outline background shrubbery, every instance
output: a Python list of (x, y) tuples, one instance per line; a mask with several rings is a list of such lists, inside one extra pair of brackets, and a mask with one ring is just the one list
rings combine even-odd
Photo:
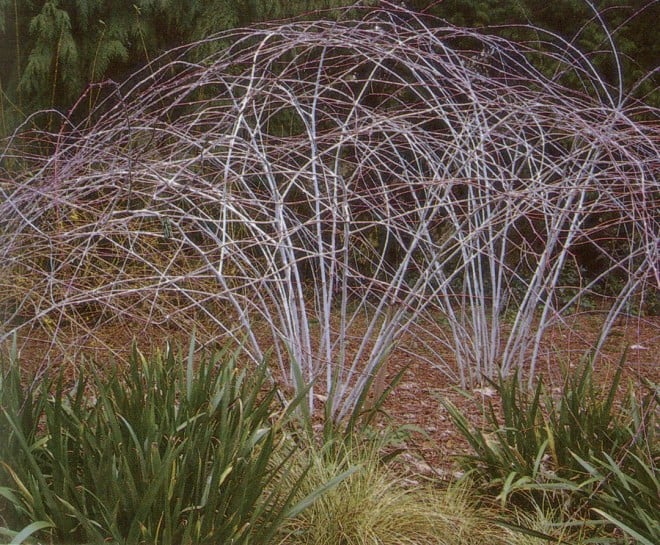
[[(238, 3), (223, 0), (205, 1), (196, 0), (157, 2), (150, 0), (127, 1), (123, 0), (78, 2), (70, 0), (27, 2), (0, 1), (0, 36), (4, 45), (0, 54), (0, 135), (6, 135), (33, 111), (44, 108), (69, 109), (89, 83), (111, 79), (121, 81), (138, 67), (170, 48), (202, 39), (218, 31), (244, 26), (257, 22), (296, 16), (311, 18), (342, 17), (340, 8), (352, 4), (347, 0), (251, 0)], [(564, 0), (554, 3), (552, 8), (540, 0), (506, 1), (476, 0), (447, 0), (440, 2), (425, 0), (411, 0), (389, 4), (405, 20), (409, 17), (401, 6), (430, 15), (438, 16), (460, 26), (481, 26), (508, 25), (498, 30), (517, 40), (535, 38), (534, 32), (523, 26), (530, 23), (576, 43), (591, 59), (610, 84), (618, 81), (617, 67), (623, 72), (623, 87), (639, 96), (652, 95), (657, 106), (657, 78), (645, 78), (655, 67), (659, 54), (654, 24), (659, 14), (658, 3), (630, 0), (606, 0), (592, 5), (582, 0)], [(618, 64), (612, 62), (611, 49), (613, 44), (620, 53)], [(388, 3), (369, 0), (362, 5), (377, 7)]]

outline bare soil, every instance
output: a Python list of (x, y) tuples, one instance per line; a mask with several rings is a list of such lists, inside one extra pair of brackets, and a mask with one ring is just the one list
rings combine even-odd
[[(456, 430), (440, 400), (445, 399), (457, 406), (475, 426), (482, 423), (482, 410), (491, 399), (496, 406), (495, 391), (486, 385), (464, 391), (427, 363), (417, 361), (402, 353), (394, 353), (388, 365), (390, 380), (402, 367), (408, 367), (398, 387), (388, 398), (385, 408), (392, 424), (413, 425), (421, 430), (413, 434), (409, 445), (411, 452), (406, 456), (417, 472), (449, 477), (457, 471), (456, 456), (469, 453), (469, 446)], [(641, 385), (644, 378), (656, 385), (660, 384), (660, 317), (621, 321), (613, 330), (602, 357), (598, 359), (594, 371), (594, 382), (605, 388), (609, 385), (625, 351), (626, 356), (621, 389), (622, 395), (629, 385), (639, 391), (646, 387)], [(597, 340), (601, 317), (584, 314), (573, 318), (567, 327), (556, 327), (545, 341), (547, 356), (538, 369), (538, 375), (549, 388), (557, 390), (562, 383), (562, 369), (575, 369), (585, 358)], [(557, 356), (554, 346), (562, 346), (561, 356)]]
[[(404, 458), (410, 462), (410, 470), (416, 473), (448, 477), (457, 471), (456, 456), (469, 452), (468, 445), (457, 432), (440, 400), (445, 399), (451, 401), (475, 424), (481, 423), (481, 410), (495, 393), (487, 385), (464, 391), (444, 373), (430, 363), (418, 360), (401, 349), (393, 351), (388, 361), (386, 380), (391, 380), (400, 370), (406, 368), (400, 383), (387, 399), (382, 424), (415, 426), (419, 431), (411, 434)], [(623, 383), (639, 387), (643, 378), (660, 385), (660, 317), (634, 318), (620, 321), (612, 332), (594, 371), (597, 383), (607, 385), (615, 372), (623, 354), (627, 350)], [(582, 313), (573, 317), (563, 326), (556, 326), (545, 339), (541, 360), (536, 372), (550, 388), (557, 388), (562, 382), (562, 369), (575, 368), (594, 345), (597, 339), (602, 317), (597, 314)], [(101, 365), (112, 365), (112, 359), (107, 357), (107, 345), (129, 348), (136, 335), (134, 328), (126, 324), (104, 331), (96, 332), (96, 338), (86, 343), (82, 351)], [(21, 360), (27, 381), (37, 375), (44, 366), (43, 354), (52, 343), (45, 334), (42, 338), (35, 337), (21, 350)], [(165, 337), (162, 332), (152, 334), (144, 330), (136, 340), (143, 351), (162, 346)], [(69, 358), (50, 361), (51, 366), (63, 368), (65, 376), (73, 382), (77, 373), (80, 359)], [(398, 344), (405, 348), (406, 343), (424, 340), (410, 334)], [(179, 333), (182, 343), (189, 341)]]

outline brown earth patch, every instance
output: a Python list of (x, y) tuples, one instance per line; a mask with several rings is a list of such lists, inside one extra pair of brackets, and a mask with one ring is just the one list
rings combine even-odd
[[(401, 369), (406, 369), (400, 384), (389, 396), (384, 407), (386, 415), (381, 422), (396, 426), (409, 425), (419, 429), (419, 433), (413, 433), (407, 445), (408, 451), (404, 456), (414, 472), (446, 477), (456, 472), (455, 456), (469, 452), (468, 445), (457, 432), (440, 400), (445, 399), (453, 403), (475, 424), (481, 423), (481, 410), (488, 402), (492, 392), (488, 387), (475, 387), (470, 391), (461, 390), (453, 377), (457, 371), (446, 366), (452, 355), (439, 346), (434, 348), (448, 357), (442, 365), (416, 358), (405, 350), (409, 343), (430, 342), (411, 333), (403, 338), (388, 360), (386, 381), (392, 379)], [(93, 359), (101, 372), (104, 366), (115, 365), (128, 351), (135, 339), (143, 352), (162, 347), (165, 339), (177, 340), (185, 345), (189, 341), (188, 332), (144, 328), (138, 329), (127, 323), (100, 330), (82, 340), (60, 341), (59, 348), (47, 334), (33, 335), (21, 350), (20, 358), (26, 382), (32, 380), (46, 368), (53, 372), (63, 371), (66, 382), (74, 382), (81, 364), (74, 354), (84, 354), (87, 359)], [(660, 385), (660, 317), (635, 318), (619, 321), (610, 334), (594, 372), (597, 382), (606, 386), (610, 381), (625, 350), (627, 351), (623, 384), (639, 385), (643, 378)], [(562, 379), (562, 368), (575, 368), (594, 345), (598, 337), (602, 315), (583, 313), (571, 317), (562, 325), (555, 326), (544, 339), (536, 375), (552, 388), (559, 387)], [(69, 346), (71, 358), (43, 357), (50, 349), (54, 354)], [(114, 355), (109, 352), (109, 346), (117, 347)]]
[[(440, 400), (445, 399), (457, 406), (475, 426), (482, 423), (481, 411), (494, 393), (488, 386), (462, 390), (445, 375), (426, 362), (419, 361), (399, 352), (394, 352), (388, 365), (390, 379), (401, 369), (407, 366), (407, 370), (397, 389), (389, 396), (385, 408), (393, 424), (414, 425), (424, 433), (413, 434), (410, 448), (422, 461), (410, 459), (419, 471), (443, 476), (456, 471), (456, 456), (470, 452), (468, 444), (457, 432)], [(625, 351), (626, 355), (621, 391), (625, 392), (628, 384), (639, 390), (641, 382), (645, 379), (656, 385), (660, 384), (660, 317), (623, 320), (613, 329), (594, 370), (594, 382), (606, 388), (611, 381)], [(562, 383), (562, 369), (575, 369), (584, 359), (597, 340), (601, 323), (600, 316), (586, 314), (572, 317), (567, 325), (555, 327), (544, 341), (545, 356), (537, 368), (538, 375), (550, 389), (557, 389)], [(561, 346), (561, 351), (555, 350), (554, 346)]]

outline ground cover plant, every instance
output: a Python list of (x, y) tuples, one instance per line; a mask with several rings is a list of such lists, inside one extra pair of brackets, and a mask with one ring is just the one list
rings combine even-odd
[(307, 509), (285, 523), (282, 528), (281, 545), (336, 545), (363, 545), (375, 543), (386, 545), (454, 545), (485, 543), (499, 544), (512, 543), (513, 532), (508, 532), (492, 523), (493, 513), (470, 498), (470, 488), (465, 486), (439, 487), (430, 482), (410, 484), (406, 477), (381, 461), (382, 452), (377, 447), (379, 443), (370, 443), (361, 437), (361, 441), (351, 447), (335, 448), (328, 444), (330, 452), (324, 452), (314, 458), (308, 477), (307, 485), (316, 486), (351, 467), (359, 466), (360, 470), (352, 474)]
[(50, 542), (77, 543), (216, 543), (267, 543), (275, 536), (281, 523), (314, 501), (321, 492), (355, 470), (347, 467), (303, 495), (297, 493), (306, 475), (303, 465), (294, 476), (288, 468), (299, 449), (283, 430), (296, 404), (288, 406), (289, 413), (275, 403), (275, 388), (267, 383), (266, 367), (248, 371), (237, 366), (237, 353), (222, 351), (207, 356), (194, 366), (192, 351), (186, 358), (168, 346), (164, 351), (145, 358), (136, 348), (126, 368), (118, 368), (105, 377), (96, 373), (93, 363), (82, 368), (76, 385), (65, 385), (61, 376), (42, 379), (35, 391), (21, 385), (18, 361), (2, 361), (0, 428), (3, 432), (0, 474), (0, 534), (10, 539), (33, 532)]
[(619, 399), (621, 374), (625, 362), (622, 358), (617, 372), (607, 386), (593, 383), (591, 362), (585, 362), (579, 370), (564, 371), (564, 383), (558, 395), (540, 381), (533, 392), (523, 389), (515, 378), (501, 379), (495, 384), (498, 402), (489, 401), (485, 409), (486, 424), (482, 429), (472, 427), (458, 409), (448, 401), (442, 401), (458, 428), (468, 441), (473, 453), (462, 458), (464, 466), (484, 491), (488, 491), (505, 505), (512, 502), (549, 510), (561, 510), (590, 528), (589, 535), (596, 535), (600, 527), (603, 539), (611, 535), (611, 523), (639, 543), (649, 545), (660, 540), (660, 525), (657, 514), (660, 506), (660, 481), (658, 467), (660, 460), (660, 444), (657, 439), (658, 387), (654, 383), (643, 386), (644, 393), (635, 392), (631, 385), (623, 400)]

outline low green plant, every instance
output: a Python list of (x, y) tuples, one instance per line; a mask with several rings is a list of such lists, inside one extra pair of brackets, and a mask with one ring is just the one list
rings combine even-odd
[[(649, 384), (649, 390), (640, 403), (634, 395), (629, 395), (628, 409), (634, 423), (629, 429), (630, 447), (621, 450), (617, 459), (606, 453), (594, 453), (589, 459), (584, 459), (575, 454), (574, 458), (585, 470), (587, 478), (573, 487), (574, 493), (583, 497), (589, 502), (591, 510), (604, 520), (616, 526), (622, 532), (640, 544), (649, 545), (660, 543), (660, 480), (658, 476), (658, 467), (660, 460), (660, 447), (655, 436), (656, 430), (658, 391), (657, 386)], [(593, 487), (587, 485), (593, 483)]]
[(194, 364), (192, 340), (187, 359), (170, 347), (148, 359), (134, 348), (128, 367), (112, 370), (107, 378), (96, 372), (82, 373), (73, 389), (66, 388), (62, 377), (44, 378), (33, 391), (21, 387), (17, 361), (3, 366), (1, 424), (9, 439), (2, 453), (3, 483), (0, 500), (6, 523), (5, 534), (16, 536), (15, 527), (37, 532), (41, 538), (67, 542), (166, 543), (268, 543), (284, 520), (300, 512), (345, 475), (335, 476), (304, 495), (298, 494), (305, 472), (290, 476), (288, 467), (299, 450), (281, 430), (300, 400), (294, 400), (285, 413), (274, 405), (275, 388), (268, 385), (266, 367), (242, 370), (237, 362), (239, 352), (220, 351)]
[[(315, 451), (311, 451), (312, 465), (305, 482), (312, 489), (332, 475), (358, 465), (358, 470), (322, 497), (312, 506), (284, 525), (280, 545), (473, 545), (486, 543), (494, 545), (508, 545), (508, 532), (488, 521), (484, 510), (473, 502), (469, 487), (463, 484), (442, 488), (416, 480), (412, 482), (390, 465), (383, 463), (379, 450), (375, 448), (355, 446), (351, 449), (333, 449), (332, 454)], [(300, 493), (308, 492), (303, 488)]]
[[(660, 482), (658, 478), (657, 455), (654, 463), (632, 453), (628, 453), (625, 463), (605, 455), (601, 458), (595, 456), (589, 461), (578, 459), (588, 472), (588, 479), (575, 486), (574, 492), (588, 500), (592, 511), (605, 521), (614, 525), (623, 533), (641, 545), (652, 545), (660, 543), (660, 521), (658, 517), (660, 510)], [(585, 483), (595, 483), (596, 491), (586, 490)]]
[(461, 458), (462, 465), (484, 490), (496, 496), (504, 506), (510, 501), (523, 506), (562, 511), (603, 533), (609, 532), (614, 526), (643, 543), (658, 542), (657, 512), (660, 507), (657, 464), (659, 457), (654, 433), (657, 408), (657, 392), (654, 387), (641, 403), (632, 388), (620, 405), (617, 399), (625, 358), (624, 354), (608, 387), (598, 388), (594, 382), (591, 363), (587, 361), (574, 373), (565, 372), (562, 390), (557, 397), (539, 381), (534, 391), (525, 390), (516, 376), (492, 384), (498, 395), (499, 407), (490, 401), (484, 411), (486, 424), (483, 429), (473, 427), (459, 410), (447, 400), (441, 400), (456, 425), (475, 453)]

